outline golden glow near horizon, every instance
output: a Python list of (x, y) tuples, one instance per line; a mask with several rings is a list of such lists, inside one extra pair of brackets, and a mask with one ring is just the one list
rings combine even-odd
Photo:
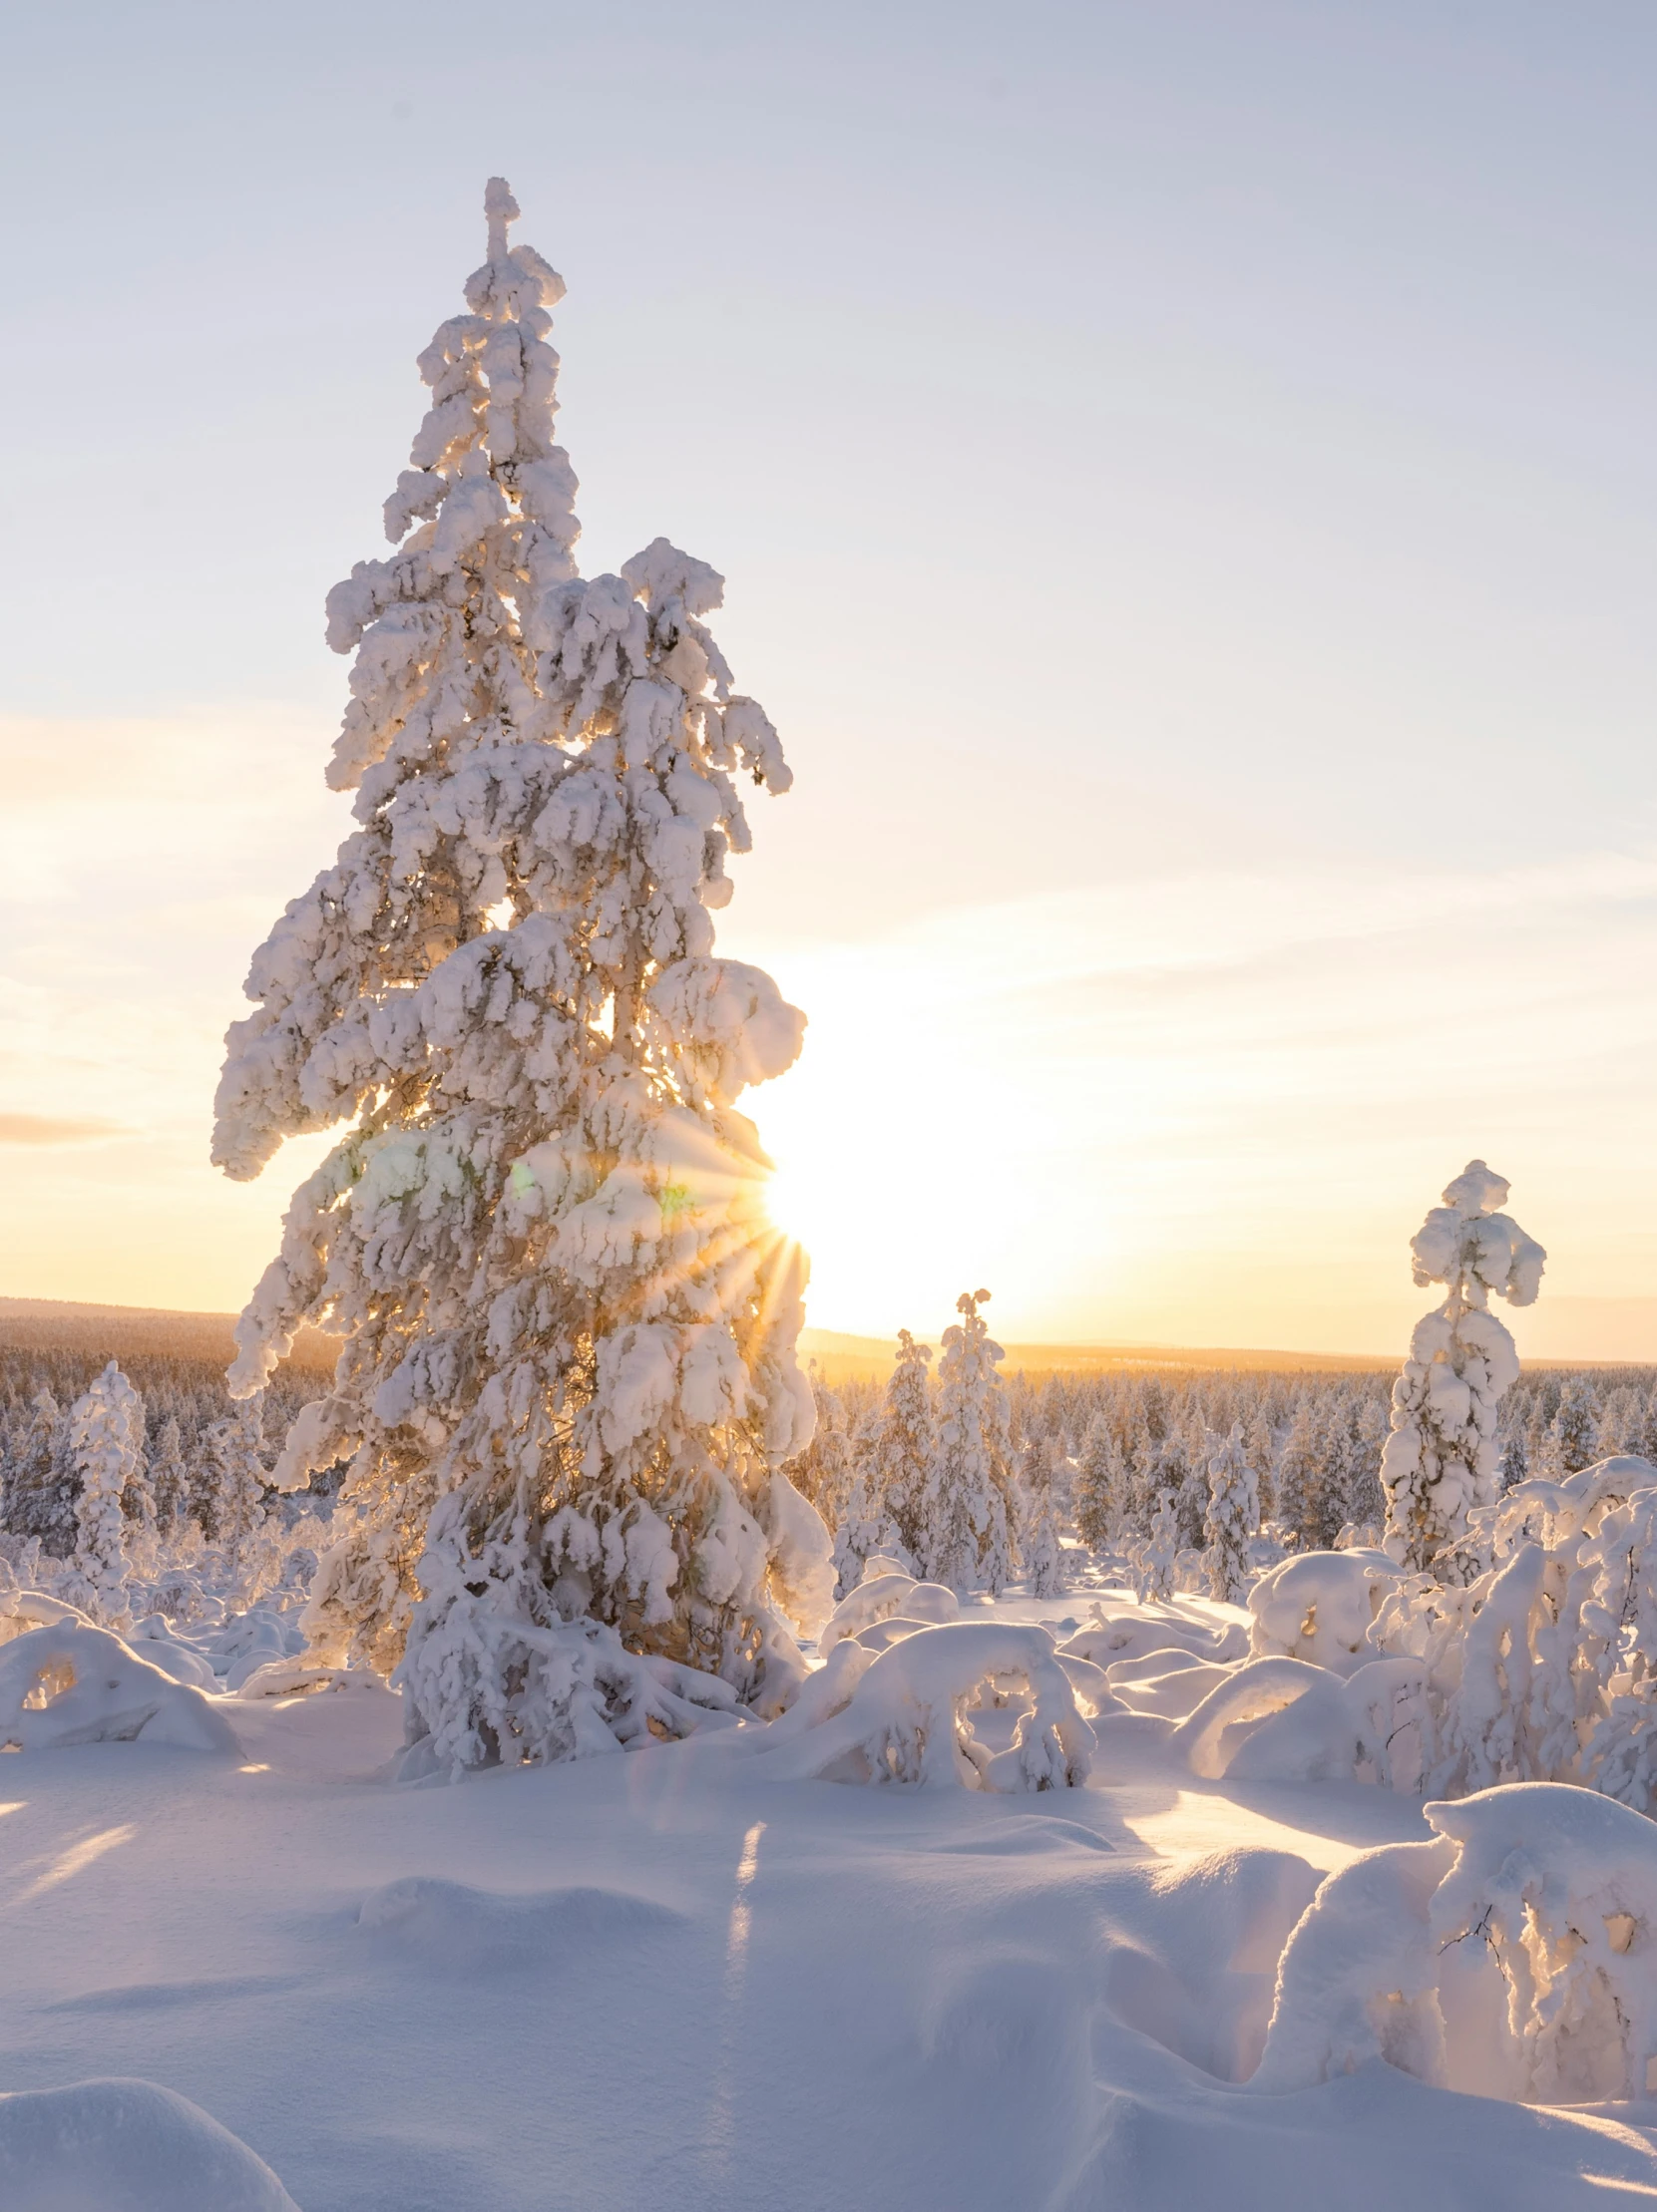
[[(1138, 1340), (1381, 1352), (1401, 1347), (1423, 1299), (1410, 1283), (1407, 1240), (1449, 1176), (1480, 1155), (1513, 1181), (1515, 1207), (1552, 1255), (1538, 1305), (1515, 1318), (1521, 1351), (1576, 1356), (1657, 1356), (1652, 1251), (1647, 1119), (1654, 1055), (1647, 982), (1657, 944), (1657, 859), (1593, 858), (1441, 880), (1377, 870), (1292, 878), (1184, 874), (931, 913), (846, 941), (805, 941), (762, 871), (721, 920), (721, 949), (765, 963), (811, 1020), (800, 1065), (741, 1099), (777, 1169), (767, 1211), (810, 1257), (810, 1321), (858, 1334), (938, 1336), (962, 1287), (990, 1286), (995, 1331), (1016, 1341)], [(209, 1102), (246, 955), (303, 873), (331, 854), (344, 810), (317, 787), (315, 729), (267, 714), (258, 746), (228, 756), (212, 723), (80, 726), (75, 747), (98, 771), (89, 789), (67, 792), (43, 764), (62, 731), (9, 732), (12, 757), (43, 762), (6, 817), (0, 862), (37, 919), (4, 986), (6, 1103), (25, 1140), (0, 1143), (0, 1293), (223, 1310), (240, 1306), (274, 1248), (288, 1195), (330, 1140), (291, 1142), (256, 1184), (230, 1185), (206, 1165)], [(1447, 932), (1474, 995), (1446, 983)]]
[[(1621, 856), (1438, 881), (1378, 870), (1319, 876), (1178, 875), (928, 914), (853, 941), (807, 941), (764, 926), (779, 903), (765, 879), (721, 921), (722, 950), (764, 962), (811, 1019), (800, 1065), (741, 1099), (776, 1166), (767, 1212), (809, 1255), (811, 1322), (857, 1334), (938, 1336), (963, 1286), (990, 1285), (995, 1331), (1015, 1341), (1130, 1340), (1379, 1352), (1402, 1347), (1422, 1299), (1410, 1283), (1407, 1240), (1447, 1178), (1476, 1154), (1513, 1180), (1515, 1206), (1552, 1254), (1539, 1304), (1515, 1318), (1521, 1350), (1539, 1356), (1657, 1356), (1657, 1301), (1648, 1294), (1651, 1211), (1645, 1123), (1654, 1052), (1645, 981), (1657, 946), (1657, 861)], [(3, 859), (48, 921), (7, 983), (7, 1093), (25, 1140), (0, 1143), (0, 1292), (206, 1309), (239, 1307), (269, 1257), (289, 1194), (330, 1140), (291, 1142), (255, 1185), (229, 1185), (206, 1166), (206, 1135), (223, 1022), (238, 1015), (240, 968), (305, 862), (319, 866), (339, 833), (338, 806), (313, 788), (312, 731), (272, 719), (241, 778), (202, 774), (210, 727), (81, 730), (109, 769), (95, 801), (43, 780), (9, 815)], [(1445, 978), (1446, 931), (1478, 985), (1476, 1019)], [(79, 898), (90, 876), (126, 903), (118, 934)]]

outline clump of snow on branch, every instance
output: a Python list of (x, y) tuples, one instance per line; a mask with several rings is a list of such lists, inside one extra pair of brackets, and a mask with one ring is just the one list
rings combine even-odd
[(228, 1035), (213, 1158), (234, 1177), (254, 1176), (288, 1135), (349, 1125), (291, 1202), (281, 1245), (239, 1323), (233, 1388), (254, 1391), (308, 1321), (344, 1338), (332, 1389), (298, 1416), (269, 1478), (281, 1490), (348, 1459), (339, 1543), (321, 1565), (308, 1619), (321, 1662), (398, 1663), (413, 1728), (441, 1767), (545, 1757), (695, 1725), (723, 1693), (683, 1689), (694, 1672), (763, 1707), (785, 1703), (804, 1670), (795, 1642), (828, 1611), (828, 1537), (779, 1470), (810, 1439), (812, 1400), (794, 1357), (806, 1269), (765, 1213), (767, 1162), (735, 1099), (795, 1060), (805, 1021), (758, 968), (714, 956), (712, 915), (731, 895), (724, 861), (751, 843), (740, 786), (786, 792), (791, 776), (766, 714), (738, 692), (704, 617), (721, 603), (722, 578), (660, 538), (611, 575), (577, 576), (574, 472), (553, 434), (558, 358), (548, 339), (563, 281), (531, 247), (507, 243), (517, 204), (498, 179), (488, 187), (488, 257), (419, 361), (431, 404), (385, 514), (392, 554), (360, 564), (328, 597), (329, 643), (356, 656), (330, 782), (355, 794), (356, 830), (255, 955), (246, 985), (256, 1009)]
[(1535, 1301), (1546, 1254), (1501, 1211), (1510, 1186), (1475, 1160), (1449, 1187), (1412, 1242), (1415, 1283), (1446, 1285), (1446, 1300), (1416, 1325), (1408, 1358), (1394, 1390), (1392, 1428), (1383, 1453), (1381, 1476), (1387, 1500), (1386, 1549), (1402, 1564), (1425, 1570), (1465, 1536), (1470, 1512), (1489, 1505), (1495, 1497), (1497, 1404), (1520, 1370), (1511, 1334), (1487, 1307), (1492, 1294), (1520, 1306)]

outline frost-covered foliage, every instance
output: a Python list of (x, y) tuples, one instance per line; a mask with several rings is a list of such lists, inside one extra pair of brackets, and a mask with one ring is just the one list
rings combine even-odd
[(1382, 1603), (1369, 1641), (1373, 1650), (1411, 1657), (1420, 1666), (1423, 1687), (1412, 1717), (1420, 1733), (1423, 1786), (1434, 1794), (1460, 1795), (1501, 1782), (1537, 1779), (1583, 1783), (1645, 1811), (1657, 1810), (1657, 1465), (1625, 1455), (1601, 1462), (1556, 1484), (1534, 1479), (1508, 1493), (1477, 1534), (1487, 1566), (1466, 1586), (1420, 1576), (1402, 1580)]
[(921, 1560), (932, 1578), (963, 1592), (976, 1590), (986, 1569), (988, 1586), (1000, 1588), (1011, 1566), (1006, 1494), (1010, 1481), (1010, 1418), (998, 1365), (1004, 1355), (979, 1311), (989, 1291), (964, 1292), (956, 1303), (963, 1320), (945, 1331), (939, 1377), (939, 1399), (934, 1462), (927, 1497)]
[(1241, 1603), (1251, 1577), (1247, 1546), (1260, 1527), (1256, 1478), (1244, 1445), (1241, 1422), (1237, 1422), (1208, 1461), (1209, 1497), (1204, 1526), (1206, 1575), (1210, 1594), (1222, 1602)]
[(1499, 1788), (1425, 1809), (1435, 1840), (1369, 1850), (1326, 1880), (1292, 1936), (1280, 1965), (1275, 2009), (1252, 2091), (1275, 2093), (1306, 2089), (1380, 2058), (1434, 2085), (1541, 2103), (1589, 2103), (1648, 2095), (1657, 2059), (1657, 1827), (1581, 1790), (1533, 1784)]
[(1415, 1569), (1428, 1569), (1466, 1534), (1469, 1513), (1493, 1502), (1497, 1468), (1497, 1403), (1520, 1369), (1512, 1337), (1487, 1307), (1491, 1293), (1522, 1306), (1536, 1297), (1546, 1255), (1501, 1211), (1510, 1186), (1475, 1160), (1449, 1187), (1412, 1242), (1415, 1283), (1446, 1285), (1446, 1300), (1416, 1325), (1409, 1356), (1394, 1390), (1392, 1429), (1383, 1454), (1382, 1479), (1387, 1499), (1387, 1548), (1394, 1558)]
[(70, 1416), (71, 1446), (79, 1482), (75, 1560), (77, 1600), (94, 1620), (113, 1625), (124, 1623), (127, 1613), (127, 1519), (122, 1501), (138, 1485), (144, 1469), (144, 1417), (141, 1399), (113, 1359), (73, 1408)]
[(750, 842), (737, 779), (777, 793), (791, 781), (775, 732), (758, 704), (738, 694), (704, 619), (723, 595), (716, 572), (659, 539), (611, 575), (577, 577), (573, 471), (553, 432), (558, 359), (547, 339), (563, 281), (532, 248), (507, 244), (516, 204), (499, 179), (488, 189), (489, 253), (419, 362), (432, 402), (385, 516), (392, 555), (360, 564), (329, 596), (329, 642), (356, 656), (330, 783), (356, 793), (357, 830), (254, 956), (247, 986), (256, 1010), (228, 1036), (213, 1158), (235, 1177), (254, 1176), (289, 1134), (350, 1126), (290, 1205), (281, 1249), (240, 1321), (233, 1388), (253, 1391), (306, 1320), (344, 1337), (332, 1390), (300, 1415), (272, 1474), (280, 1488), (345, 1455), (352, 1530), (345, 1558), (323, 1567), (327, 1638), (385, 1661), (407, 1624), (402, 1679), (413, 1724), (445, 1766), (550, 1755), (598, 1716), (620, 1738), (643, 1676), (619, 1651), (719, 1676), (746, 1699), (763, 1697), (799, 1672), (783, 1595), (814, 1587), (805, 1553), (827, 1554), (778, 1468), (809, 1439), (812, 1400), (794, 1361), (804, 1263), (766, 1218), (764, 1155), (734, 1099), (795, 1060), (804, 1022), (760, 970), (714, 956), (711, 914), (731, 895), (724, 859)]

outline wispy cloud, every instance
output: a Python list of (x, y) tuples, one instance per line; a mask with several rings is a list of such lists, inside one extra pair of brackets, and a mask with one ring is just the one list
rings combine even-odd
[(21, 1113), (0, 1113), (0, 1145), (19, 1146), (54, 1146), (83, 1144), (128, 1133), (122, 1125), (101, 1119), (77, 1118)]

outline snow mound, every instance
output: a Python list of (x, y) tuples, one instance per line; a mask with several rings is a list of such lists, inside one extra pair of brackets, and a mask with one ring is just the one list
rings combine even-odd
[(1657, 2081), (1657, 1826), (1617, 1802), (1569, 1785), (1523, 1782), (1425, 1808), (1436, 1840), (1374, 1849), (1326, 1880), (1285, 1948), (1265, 2054), (1251, 2087), (1278, 2092), (1305, 2088), (1380, 2059), (1437, 2086), (1539, 2103), (1579, 2103), (1647, 2096)]
[(1155, 1880), (1153, 1895), (1164, 1908), (1140, 1942), (1114, 1944), (1104, 1956), (1101, 1995), (1114, 2018), (1222, 2082), (1242, 2082), (1257, 2067), (1272, 2016), (1279, 1957), (1318, 1889), (1318, 1874), (1299, 1854), (1238, 1846), (1168, 1869)]
[(1371, 1658), (1369, 1631), (1389, 1590), (1402, 1580), (1401, 1571), (1382, 1551), (1356, 1548), (1344, 1552), (1322, 1551), (1290, 1556), (1260, 1579), (1249, 1593), (1247, 1604), (1251, 1619), (1249, 1654), (1254, 1657), (1289, 1657), (1347, 1674)]
[(169, 1622), (161, 1615), (153, 1614), (138, 1622), (128, 1635), (127, 1641), (143, 1659), (179, 1680), (212, 1694), (218, 1689), (218, 1680), (208, 1660), (190, 1644), (178, 1637)]
[(1248, 1633), (1239, 1619), (1225, 1620), (1214, 1612), (1177, 1602), (1149, 1601), (1111, 1607), (1095, 1602), (1090, 1622), (1060, 1648), (1064, 1654), (1075, 1656), (1107, 1669), (1119, 1662), (1156, 1654), (1184, 1653), (1210, 1663), (1228, 1664), (1244, 1658), (1248, 1651)]
[(572, 1886), (538, 1893), (510, 1894), (487, 1891), (438, 1877), (406, 1877), (370, 1893), (359, 1908), (358, 1923), (379, 1958), (452, 1974), (497, 1972), (529, 1968), (541, 1971), (581, 1947), (598, 1944), (608, 1949), (627, 1940), (656, 1937), (685, 1922), (685, 1916), (653, 1900), (617, 1889)]
[[(1010, 1792), (1077, 1786), (1086, 1780), (1096, 1743), (1050, 1636), (1037, 1627), (982, 1621), (954, 1622), (923, 1628), (872, 1658), (855, 1642), (841, 1641), (824, 1668), (810, 1679), (795, 1709), (771, 1727), (771, 1741), (755, 1758), (756, 1769), (779, 1779), (819, 1779), (861, 1783), (910, 1782)], [(982, 1738), (981, 1726), (1005, 1706), (1018, 1709), (1011, 1743), (998, 1751)]]
[(180, 1681), (142, 1658), (114, 1634), (87, 1626), (57, 1625), (35, 1629), (0, 1648), (0, 1747), (12, 1746), (22, 1751), (135, 1739), (212, 1753), (241, 1756), (240, 1743), (222, 1714), (202, 1690)]
[(1170, 1745), (1199, 1777), (1255, 1782), (1357, 1780), (1412, 1790), (1421, 1776), (1420, 1712), (1426, 1668), (1410, 1657), (1372, 1659), (1348, 1676), (1288, 1656), (1248, 1660), (1218, 1680), (1169, 1735)]
[(246, 2145), (194, 2103), (165, 2087), (140, 2079), (95, 2079), (51, 2090), (0, 2094), (0, 2202), (8, 2212), (298, 2212), (274, 2174)]
[(961, 1611), (955, 1593), (942, 1585), (922, 1581), (901, 1572), (866, 1573), (861, 1583), (839, 1604), (819, 1634), (819, 1650), (825, 1659), (841, 1640), (860, 1636), (882, 1624), (900, 1618), (906, 1621), (939, 1624), (955, 1621)]
[(43, 1626), (93, 1627), (90, 1618), (70, 1603), (33, 1588), (21, 1588), (0, 1593), (0, 1646)]

